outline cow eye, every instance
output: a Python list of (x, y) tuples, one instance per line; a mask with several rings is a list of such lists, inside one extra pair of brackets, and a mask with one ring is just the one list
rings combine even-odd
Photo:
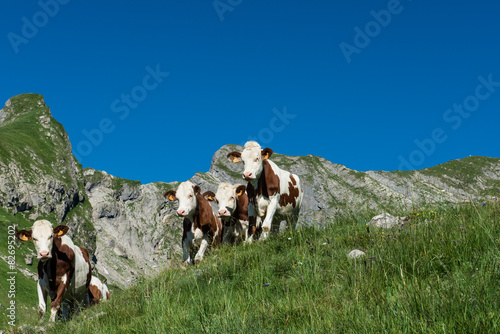
[(230, 197), (231, 202), (233, 199), (234, 201), (234, 197)]
[(192, 198), (194, 196), (191, 194), (190, 193), (189, 198)]
[(34, 242), (38, 241), (38, 239), (34, 238), (32, 238)]
[(259, 160), (259, 158), (257, 158), (256, 157), (255, 162), (258, 162)]
[(51, 239), (53, 238), (53, 235), (52, 235), (48, 238)]

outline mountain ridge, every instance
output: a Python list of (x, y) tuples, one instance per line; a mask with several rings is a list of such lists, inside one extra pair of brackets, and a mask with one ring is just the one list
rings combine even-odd
[[(72, 153), (71, 144), (63, 126), (53, 118), (43, 96), (36, 94), (23, 94), (10, 98), (0, 113), (0, 206), (10, 214), (22, 217), (26, 226), (35, 219), (46, 218), (57, 224), (65, 223), (71, 227), (71, 236), (92, 254), (94, 270), (111, 283), (123, 287), (133, 285), (139, 277), (152, 275), (164, 269), (177, 266), (179, 262), (182, 222), (175, 214), (176, 203), (165, 202), (162, 195), (165, 191), (176, 188), (179, 182), (152, 182), (143, 184), (139, 181), (128, 180), (90, 168), (83, 168)], [(388, 206), (398, 206), (403, 211), (428, 203), (443, 202), (457, 203), (477, 198), (481, 200), (496, 200), (500, 190), (500, 158), (470, 157), (415, 171), (356, 171), (318, 156), (289, 156), (276, 153), (270, 158), (280, 167), (300, 176), (305, 194), (299, 224), (320, 226), (334, 220), (337, 213), (359, 211), (382, 211)], [(216, 191), (218, 183), (225, 182), (244, 184), (241, 174), (242, 166), (229, 161), (225, 156), (231, 151), (243, 149), (240, 145), (228, 144), (215, 151), (208, 171), (195, 173), (189, 180), (205, 190)]]

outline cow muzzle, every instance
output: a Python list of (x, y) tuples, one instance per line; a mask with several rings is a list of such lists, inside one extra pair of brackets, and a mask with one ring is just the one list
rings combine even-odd
[(218, 217), (226, 217), (230, 215), (228, 210), (226, 209), (222, 209), (218, 211)]
[(251, 172), (246, 172), (243, 174), (243, 178), (248, 181), (251, 180), (255, 179), (255, 177), (253, 173)]
[(186, 211), (184, 210), (179, 209), (178, 211), (177, 209), (177, 215), (181, 217), (184, 217), (186, 215)]
[(46, 251), (43, 251), (38, 254), (38, 259), (44, 261), (45, 261), (51, 258), (51, 256), (50, 252)]

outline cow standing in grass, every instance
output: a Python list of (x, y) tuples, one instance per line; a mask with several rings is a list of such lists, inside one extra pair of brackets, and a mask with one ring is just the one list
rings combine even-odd
[[(224, 225), (224, 230), (223, 243), (234, 242), (238, 242), (241, 240), (247, 241), (249, 237), (249, 232), (251, 236), (255, 233), (255, 229), (249, 230), (250, 218), (248, 214), (248, 206), (249, 202), (245, 185), (232, 185), (228, 183), (221, 183), (218, 188), (216, 193), (208, 191), (203, 194), (207, 200), (216, 202), (218, 206), (218, 216), (222, 221)], [(252, 226), (255, 227), (255, 222)]]
[(273, 152), (270, 148), (262, 149), (258, 142), (250, 141), (246, 143), (242, 152), (231, 152), (226, 156), (235, 163), (242, 161), (244, 162), (244, 167), (243, 178), (248, 181), (247, 190), (250, 203), (249, 214), (256, 217), (256, 228), (262, 227), (263, 232), (261, 237), (264, 241), (268, 236), (273, 222), (278, 223), (282, 220), (290, 220), (293, 229), (297, 223), (303, 196), (303, 190), (298, 176), (287, 171), (281, 169), (273, 162), (269, 160)]
[(54, 322), (61, 308), (61, 304), (64, 303), (63, 311), (63, 315), (66, 319), (70, 304), (85, 305), (89, 304), (89, 286), (91, 279), (91, 266), (88, 253), (85, 249), (74, 245), (73, 241), (66, 234), (69, 228), (67, 226), (61, 225), (53, 228), (51, 223), (46, 220), (37, 220), (30, 231), (22, 230), (16, 232), (16, 236), (19, 240), (24, 241), (32, 240), (39, 260), (38, 267), (38, 279), (37, 288), (39, 300), (39, 306), (38, 311), (41, 318), (45, 315), (47, 296), (51, 299), (50, 307), (51, 311), (50, 321)]
[(183, 260), (185, 264), (193, 262), (190, 254), (193, 246), (199, 246), (199, 249), (194, 258), (195, 263), (202, 261), (205, 252), (209, 244), (218, 244), (221, 242), (222, 230), (222, 225), (216, 214), (214, 213), (210, 204), (204, 197), (199, 186), (195, 185), (188, 181), (179, 184), (177, 191), (172, 190), (165, 193), (164, 196), (167, 200), (172, 201), (179, 200), (177, 215), (184, 218), (183, 225), (182, 248), (183, 246)]

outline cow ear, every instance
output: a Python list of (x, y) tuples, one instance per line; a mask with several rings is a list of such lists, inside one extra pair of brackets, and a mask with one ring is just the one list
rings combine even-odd
[(237, 197), (239, 197), (243, 195), (246, 189), (246, 186), (245, 185), (241, 185), (237, 187), (236, 190)]
[(211, 202), (215, 201), (215, 194), (211, 191), (206, 191), (203, 195), (203, 196), (207, 201), (211, 201)]
[(233, 163), (237, 163), (241, 161), (241, 153), (239, 152), (230, 152), (229, 154), (228, 152), (227, 158), (233, 162)]
[(201, 188), (197, 185), (196, 184), (193, 188), (195, 195), (197, 195), (201, 193)]
[(264, 160), (269, 159), (273, 153), (273, 150), (269, 148), (265, 148), (261, 151), (262, 159)]
[(176, 191), (172, 190), (165, 192), (163, 196), (168, 200), (171, 201), (175, 201), (177, 199), (176, 196)]
[(69, 228), (69, 227), (64, 225), (60, 225), (54, 228), (53, 229), (54, 235), (60, 237), (64, 235), (68, 232)]
[(32, 239), (32, 230), (27, 231), (25, 230), (19, 230), (21, 231), (17, 231), (15, 235), (17, 238), (18, 239), (22, 241), (27, 241)]

